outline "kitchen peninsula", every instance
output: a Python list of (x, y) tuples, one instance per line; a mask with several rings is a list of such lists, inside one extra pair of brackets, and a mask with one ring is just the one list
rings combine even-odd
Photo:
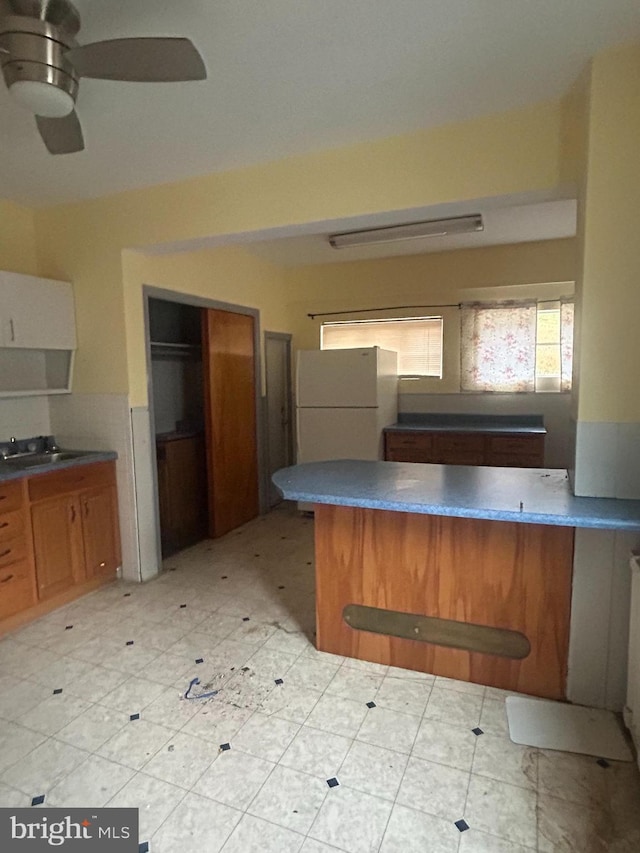
[(319, 650), (555, 699), (565, 699), (570, 618), (574, 527), (640, 531), (640, 501), (573, 497), (566, 472), (557, 469), (505, 468), (340, 460), (299, 465), (278, 471), (272, 479), (286, 498), (315, 504), (317, 644)]

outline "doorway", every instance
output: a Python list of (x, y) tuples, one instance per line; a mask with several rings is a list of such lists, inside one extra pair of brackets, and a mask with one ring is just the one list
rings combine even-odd
[(149, 418), (156, 463), (152, 471), (156, 502), (156, 527), (159, 550), (163, 558), (203, 539), (218, 537), (256, 516), (265, 505), (258, 464), (262, 447), (258, 421), (259, 357), (259, 313), (254, 309), (224, 304), (145, 286), (145, 296), (149, 385)]
[(268, 498), (270, 508), (278, 504), (282, 499), (271, 479), (272, 473), (293, 463), (292, 395), (291, 380), (291, 334), (265, 332), (266, 414)]

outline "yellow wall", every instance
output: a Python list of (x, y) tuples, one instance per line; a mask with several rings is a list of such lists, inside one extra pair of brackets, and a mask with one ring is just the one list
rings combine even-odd
[(140, 308), (131, 301), (139, 298), (139, 287), (132, 298), (128, 276), (124, 292), (122, 249), (342, 217), (471, 199), (530, 192), (553, 193), (559, 181), (561, 105), (553, 101), (502, 114), (407, 135), (181, 182), (43, 210), (36, 213), (40, 274), (74, 281), (76, 295), (79, 341), (75, 388), (85, 392), (120, 393), (132, 389), (136, 404), (142, 399), (141, 351), (143, 336)]
[[(321, 318), (309, 319), (306, 314), (337, 311), (352, 312), (334, 319), (349, 319), (397, 316), (420, 316), (432, 313), (418, 308), (362, 314), (353, 309), (384, 308), (391, 306), (432, 306), (475, 299), (531, 297), (552, 298), (573, 293), (573, 285), (561, 284), (547, 288), (537, 287), (540, 283), (573, 282), (576, 264), (574, 239), (561, 240), (416, 255), (376, 260), (299, 267), (286, 271), (295, 347), (309, 349), (318, 347)], [(459, 320), (457, 307), (433, 310), (444, 318), (443, 379), (411, 380), (410, 392), (439, 393), (459, 392)]]
[(0, 269), (9, 271), (35, 275), (37, 271), (36, 243), (34, 214), (32, 210), (7, 200), (0, 200)]
[[(279, 268), (249, 255), (240, 247), (230, 246), (213, 250), (158, 256), (146, 256), (139, 253), (126, 252), (124, 258), (125, 306), (130, 372), (132, 382), (130, 389), (131, 406), (145, 405), (147, 401), (145, 346), (139, 332), (144, 322), (143, 311), (142, 286), (147, 285), (260, 310), (260, 331), (288, 332), (290, 324), (287, 314), (283, 273)], [(262, 362), (264, 378), (264, 358)]]
[(640, 194), (639, 142), (640, 138), (640, 45), (632, 45), (598, 55), (592, 63), (588, 134), (588, 157), (583, 215), (580, 225), (579, 238), (584, 247), (583, 270), (580, 292), (582, 323), (579, 347), (580, 365), (580, 389), (578, 417), (582, 421), (640, 422), (640, 387), (638, 381), (638, 369), (640, 365), (640, 335), (637, 328), (640, 315), (640, 235), (638, 225), (638, 201)]

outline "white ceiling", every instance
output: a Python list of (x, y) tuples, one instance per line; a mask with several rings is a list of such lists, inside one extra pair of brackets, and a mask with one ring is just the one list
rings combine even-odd
[(560, 95), (566, 90), (590, 56), (606, 46), (640, 37), (640, 4), (635, 0), (340, 0), (176, 0), (172, 4), (155, 0), (76, 0), (83, 24), (78, 38), (81, 43), (104, 38), (149, 35), (184, 35), (190, 37), (202, 53), (209, 72), (208, 81), (180, 84), (137, 84), (82, 80), (78, 102), (87, 148), (82, 153), (57, 157), (48, 156), (36, 132), (33, 117), (14, 104), (0, 82), (0, 197), (40, 205), (91, 197), (391, 135), (507, 109)]

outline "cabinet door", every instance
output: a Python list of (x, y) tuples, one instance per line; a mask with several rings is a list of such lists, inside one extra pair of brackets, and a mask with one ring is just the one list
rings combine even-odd
[(115, 491), (113, 487), (100, 487), (80, 494), (80, 502), (82, 513), (82, 526), (84, 545), (84, 560), (87, 578), (114, 575), (120, 563), (118, 525)]
[(82, 564), (82, 525), (79, 509), (79, 502), (75, 496), (64, 496), (33, 505), (31, 510), (38, 591), (40, 600), (49, 598), (67, 589), (83, 579)]
[(0, 277), (0, 297), (2, 301), (2, 335), (4, 346), (20, 348), (73, 350), (76, 346), (75, 315), (72, 287), (69, 283), (37, 278), (20, 274), (1, 272)]

